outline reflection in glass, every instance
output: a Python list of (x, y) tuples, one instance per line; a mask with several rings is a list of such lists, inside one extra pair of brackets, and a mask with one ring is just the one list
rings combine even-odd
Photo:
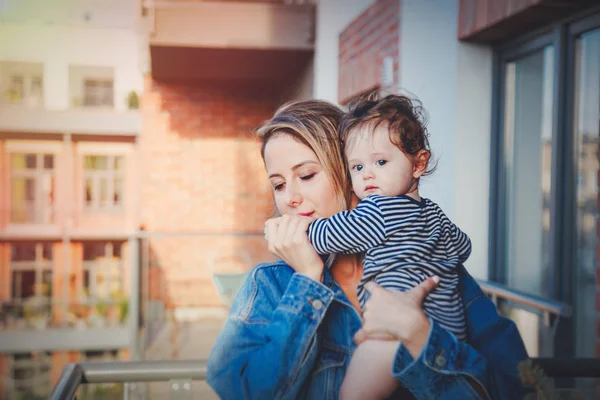
[(506, 180), (505, 196), (506, 206), (506, 269), (508, 276), (508, 284), (514, 288), (538, 295), (549, 296), (551, 268), (550, 261), (550, 200), (551, 196), (553, 77), (554, 49), (549, 46), (541, 50), (507, 64), (505, 73), (506, 88), (504, 126), (504, 165)]
[(595, 330), (590, 327), (590, 321), (596, 320), (596, 251), (598, 244), (597, 222), (598, 208), (598, 174), (600, 166), (598, 160), (600, 101), (600, 29), (581, 35), (576, 44), (574, 126), (574, 132), (576, 136), (577, 154), (577, 255), (575, 286), (576, 291), (577, 356), (590, 356), (595, 354)]

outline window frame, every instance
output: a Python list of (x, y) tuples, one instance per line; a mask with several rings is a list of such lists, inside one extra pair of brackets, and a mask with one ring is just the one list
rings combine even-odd
[[(12, 394), (21, 393), (26, 393), (35, 392), (35, 388), (42, 384), (51, 389), (52, 387), (52, 354), (48, 352), (37, 352), (33, 353), (22, 353), (30, 358), (18, 359), (15, 355), (8, 357), (8, 367), (9, 375), (15, 383), (15, 386)], [(15, 378), (15, 374), (18, 369), (32, 371), (32, 378), (25, 380), (19, 380)], [(46, 373), (43, 372), (44, 369), (48, 369)], [(21, 383), (24, 381), (29, 381), (29, 383)]]
[[(83, 180), (84, 198), (84, 209), (94, 211), (120, 211), (124, 210), (124, 202), (123, 198), (125, 174), (124, 168), (125, 156), (121, 155), (91, 154), (84, 154)], [(106, 170), (88, 170), (85, 166), (85, 159), (88, 157), (106, 157), (108, 166)], [(107, 194), (108, 201), (106, 205), (102, 205), (100, 199), (101, 183), (106, 180)], [(115, 181), (121, 179), (121, 190), (119, 203), (115, 204), (114, 198), (116, 193), (116, 188)], [(86, 183), (89, 179), (92, 183), (91, 196), (92, 200), (90, 205), (87, 201)], [(115, 167), (118, 157), (123, 163), (123, 169), (119, 171)]]
[[(86, 108), (114, 108), (115, 101), (114, 96), (115, 91), (113, 78), (100, 78), (84, 77), (82, 81), (82, 106)], [(110, 84), (110, 88), (103, 86), (108, 83)], [(103, 101), (108, 99), (111, 101), (105, 102)], [(95, 84), (95, 88), (91, 86)], [(103, 92), (107, 90), (107, 93)]]
[[(125, 242), (113, 241), (81, 241), (82, 248), (87, 245), (104, 245), (104, 255), (101, 259), (87, 260), (82, 255), (82, 280), (81, 284), (83, 289), (87, 289), (87, 293), (88, 299), (93, 301), (102, 300), (109, 300), (109, 298), (98, 298), (98, 273), (107, 268), (107, 264), (114, 264), (119, 272), (117, 292), (124, 292), (125, 288), (125, 269), (123, 255), (123, 247)], [(87, 271), (88, 277), (88, 284), (86, 288), (84, 276)], [(116, 256), (117, 252), (114, 246), (121, 246), (118, 250), (119, 257)], [(110, 286), (114, 283), (111, 279)]]
[[(50, 225), (54, 224), (57, 210), (56, 203), (56, 197), (58, 193), (58, 183), (57, 164), (59, 160), (62, 149), (60, 142), (46, 141), (33, 142), (19, 141), (7, 141), (5, 149), (9, 160), (11, 160), (8, 170), (9, 174), (9, 181), (11, 204), (9, 220), (9, 225)], [(42, 203), (42, 199), (35, 199), (33, 204), (40, 202), (39, 208), (44, 210), (50, 213), (49, 221), (45, 222), (38, 214), (38, 205), (36, 205), (36, 217), (34, 221), (20, 222), (13, 221), (13, 206), (12, 201), (13, 179), (16, 175), (22, 177), (32, 177), (36, 180), (35, 187), (36, 196), (39, 191), (39, 186), (44, 184), (38, 182), (43, 181), (43, 176), (50, 175), (54, 186), (51, 191), (53, 194), (53, 201), (48, 210)], [(19, 170), (16, 174), (12, 166), (12, 157), (17, 154), (36, 154), (36, 169), (31, 171), (23, 170)], [(52, 155), (53, 159), (53, 168), (50, 170), (45, 170), (43, 166), (43, 155)], [(38, 166), (40, 159), (42, 166)]]
[[(130, 160), (130, 155), (133, 154), (134, 146), (130, 143), (110, 143), (88, 142), (81, 142), (77, 144), (77, 155), (80, 165), (80, 173), (79, 186), (77, 190), (82, 194), (78, 201), (84, 213), (97, 213), (95, 212), (122, 214), (125, 212), (127, 197), (127, 179)], [(109, 206), (103, 207), (99, 206), (99, 199), (90, 206), (87, 205), (86, 196), (86, 180), (90, 174), (94, 178), (95, 172), (89, 172), (85, 167), (85, 158), (88, 156), (97, 156), (113, 158), (122, 157), (122, 170), (115, 175), (116, 170), (113, 170), (112, 179), (109, 183), (109, 187), (113, 187), (112, 191), (109, 189), (109, 194), (114, 200), (114, 177), (121, 177), (121, 196), (120, 203), (117, 207), (111, 202)]]
[[(507, 189), (506, 176), (503, 165), (506, 156), (504, 147), (505, 83), (505, 71), (508, 63), (551, 45), (554, 47), (554, 61), (552, 127), (552, 150), (550, 222), (552, 279), (550, 291), (552, 298), (571, 304), (575, 302), (574, 287), (576, 268), (571, 267), (576, 264), (577, 251), (576, 234), (577, 153), (577, 137), (573, 131), (575, 84), (575, 44), (580, 35), (600, 27), (600, 7), (595, 7), (582, 13), (560, 21), (510, 42), (493, 48), (492, 127), (490, 161), (489, 248), (489, 278), (500, 283), (507, 283), (506, 249), (506, 219), (507, 205), (504, 196)], [(554, 342), (553, 355), (571, 357), (576, 355), (574, 318), (563, 320), (558, 326)]]

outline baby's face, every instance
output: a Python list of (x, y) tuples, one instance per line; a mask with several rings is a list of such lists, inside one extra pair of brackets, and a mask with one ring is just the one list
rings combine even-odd
[(367, 125), (350, 132), (346, 148), (346, 154), (349, 165), (353, 189), (357, 196), (362, 199), (371, 194), (377, 194), (385, 196), (394, 196), (407, 194), (412, 185), (417, 174), (416, 168), (411, 158), (406, 155), (395, 145), (391, 142), (387, 127), (383, 124), (375, 129)]

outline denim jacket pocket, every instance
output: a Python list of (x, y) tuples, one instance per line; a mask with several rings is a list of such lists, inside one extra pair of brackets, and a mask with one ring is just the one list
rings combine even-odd
[(310, 399), (337, 400), (344, 374), (347, 361), (349, 355), (342, 349), (334, 345), (322, 344), (320, 357), (316, 363), (311, 375), (311, 384), (305, 399)]
[(317, 363), (313, 372), (313, 376), (314, 375), (325, 369), (336, 367), (343, 366), (346, 360), (347, 355), (344, 351), (330, 347), (326, 345), (323, 345), (322, 354)]

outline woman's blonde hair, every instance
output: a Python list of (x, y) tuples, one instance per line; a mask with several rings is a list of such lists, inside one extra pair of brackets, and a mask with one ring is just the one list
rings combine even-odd
[(283, 105), (278, 109), (270, 120), (257, 129), (256, 135), (261, 144), (261, 154), (264, 162), (264, 153), (266, 145), (270, 139), (284, 134), (292, 137), (299, 142), (307, 146), (314, 152), (324, 171), (329, 177), (340, 204), (340, 211), (348, 207), (351, 194), (347, 167), (344, 161), (338, 133), (340, 122), (343, 112), (339, 107), (325, 101), (315, 100), (289, 102)]

